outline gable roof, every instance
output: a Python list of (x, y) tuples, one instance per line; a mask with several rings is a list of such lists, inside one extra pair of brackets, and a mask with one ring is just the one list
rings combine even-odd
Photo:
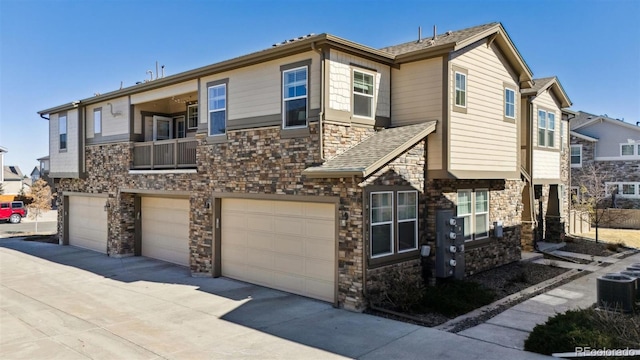
[(570, 107), (572, 103), (568, 97), (558, 78), (555, 76), (551, 76), (553, 77), (548, 77), (536, 79), (533, 79), (533, 85), (531, 88), (521, 89), (521, 94), (526, 95), (531, 95), (538, 96), (544, 92), (544, 91), (549, 90), (553, 92), (557, 99), (559, 99), (561, 103), (561, 107), (564, 108)]
[(302, 171), (304, 175), (314, 178), (321, 178), (344, 177), (356, 175), (365, 177), (370, 175), (404, 152), (411, 148), (435, 130), (437, 121), (430, 121), (424, 123), (381, 130), (350, 149), (319, 166), (310, 167)]
[(7, 181), (13, 181), (22, 180), (23, 178), (23, 174), (18, 166), (3, 166), (4, 180)]
[(530, 87), (533, 75), (531, 70), (509, 37), (501, 23), (496, 22), (480, 25), (456, 31), (449, 31), (443, 34), (436, 35), (435, 39), (431, 37), (426, 38), (421, 41), (413, 41), (393, 46), (383, 48), (380, 50), (396, 55), (395, 62), (400, 63), (418, 60), (440, 55), (452, 51), (456, 51), (466, 47), (482, 39), (489, 38), (489, 42), (495, 42), (502, 51), (507, 60), (519, 75), (519, 80), (522, 87)]
[(38, 175), (39, 177), (40, 173), (39, 169), (36, 165), (30, 174), (30, 176)]
[(587, 112), (579, 111), (576, 116), (576, 117), (570, 120), (570, 130), (575, 131), (595, 123), (598, 122), (606, 122), (615, 125), (623, 127), (627, 129), (640, 132), (640, 127), (632, 124), (627, 123), (621, 120), (611, 118), (605, 115), (595, 115)]

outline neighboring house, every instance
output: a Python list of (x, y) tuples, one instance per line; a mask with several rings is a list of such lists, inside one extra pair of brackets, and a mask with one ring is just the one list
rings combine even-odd
[(604, 115), (596, 115), (580, 111), (570, 121), (572, 193), (578, 195), (579, 178), (585, 174), (583, 170), (592, 164), (609, 176), (604, 183), (612, 193), (617, 189), (617, 193), (615, 197), (615, 206), (619, 208), (629, 208), (640, 209), (640, 126), (630, 124), (618, 119), (614, 119)]
[[(560, 135), (560, 108), (570, 104), (557, 81), (533, 83), (532, 73), (500, 24), (492, 23), (376, 50), (329, 34), (310, 35), (279, 44), (265, 50), (38, 112), (50, 122), (50, 176), (56, 179), (59, 199), (59, 235), (61, 243), (93, 249), (114, 256), (143, 255), (187, 266), (194, 276), (225, 276), (328, 301), (355, 311), (366, 307), (366, 293), (375, 276), (393, 267), (420, 273), (422, 262), (433, 275), (448, 247), (449, 225), (440, 220), (456, 213), (464, 225), (465, 255), (445, 254), (458, 260), (458, 268), (469, 274), (520, 260), (523, 200), (533, 208), (527, 186), (561, 184), (559, 138), (543, 150), (554, 154), (534, 155), (537, 117), (527, 111), (526, 101), (559, 117), (554, 129)], [(432, 248), (429, 261), (421, 261), (420, 251), (423, 244)], [(551, 171), (531, 161), (553, 159)], [(518, 96), (521, 90), (539, 86), (535, 94)]]
[(557, 77), (533, 79), (534, 85), (530, 88), (520, 90), (522, 98), (520, 109), (523, 115), (523, 121), (521, 129), (522, 167), (527, 182), (523, 196), (523, 204), (524, 208), (522, 218), (523, 225), (522, 240), (523, 248), (530, 250), (538, 240), (559, 241), (568, 231), (569, 197), (568, 187), (569, 183), (569, 168), (568, 123), (562, 115), (563, 109), (570, 107), (571, 103)]
[[(4, 147), (0, 146), (0, 168), (3, 169), (4, 169), (4, 154), (8, 152), (8, 150)], [(0, 174), (0, 183), (3, 183), (4, 181), (4, 172), (3, 170)]]
[(3, 189), (5, 195), (17, 195), (23, 190), (25, 186), (24, 181), (24, 176), (19, 167), (17, 166), (3, 166)]
[(32, 171), (30, 175), (32, 183), (33, 182), (37, 181), (41, 177), (39, 168), (36, 165)]

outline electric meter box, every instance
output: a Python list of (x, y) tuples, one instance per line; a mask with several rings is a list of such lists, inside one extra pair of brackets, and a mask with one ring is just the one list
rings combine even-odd
[(441, 278), (446, 278), (453, 277), (457, 279), (463, 279), (465, 274), (464, 223), (463, 218), (455, 217), (453, 210), (437, 210), (436, 215), (436, 277)]

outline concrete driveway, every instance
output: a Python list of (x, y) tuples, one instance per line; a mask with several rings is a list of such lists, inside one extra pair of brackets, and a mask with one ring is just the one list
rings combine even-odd
[(117, 259), (79, 248), (26, 241), (15, 239), (0, 239), (0, 359), (165, 359), (258, 358), (312, 359), (339, 358), (386, 359), (394, 358), (411, 359), (437, 358), (446, 359), (544, 358), (536, 355), (445, 332), (363, 314), (359, 314), (333, 308), (329, 304), (224, 278), (192, 278), (186, 268), (142, 257)]

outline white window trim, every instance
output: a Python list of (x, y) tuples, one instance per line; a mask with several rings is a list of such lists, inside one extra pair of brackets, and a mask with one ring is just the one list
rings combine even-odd
[[(640, 144), (627, 142), (625, 143), (620, 143), (619, 150), (620, 148), (620, 157), (625, 158), (630, 158), (640, 156)], [(623, 146), (631, 146), (634, 152), (630, 155), (623, 155), (622, 150)]]
[[(544, 137), (544, 145), (540, 145), (540, 136), (538, 131), (538, 137), (537, 146), (540, 147), (550, 148), (551, 149), (556, 148), (555, 136), (556, 128), (555, 130), (557, 119), (555, 112), (551, 112), (543, 109), (537, 109), (537, 117), (538, 129), (544, 129), (545, 136)], [(541, 112), (545, 113), (545, 127), (540, 127), (540, 114)], [(551, 147), (548, 140), (549, 138), (549, 133), (553, 133), (552, 135), (553, 143), (554, 143)], [(549, 118), (550, 115), (553, 116), (553, 128), (550, 127), (550, 123)]]
[[(400, 220), (398, 216), (397, 223), (410, 222), (415, 222), (414, 232), (415, 240), (416, 247), (403, 250), (399, 249), (400, 242), (398, 238), (398, 253), (404, 253), (417, 250), (419, 241), (418, 234), (418, 204), (419, 196), (417, 190), (409, 190), (405, 191), (397, 191), (398, 194), (405, 193), (411, 193), (415, 194), (416, 199), (415, 210), (415, 217), (411, 219)], [(394, 211), (397, 212), (398, 204), (395, 204), (395, 208)], [(399, 235), (399, 230), (398, 233)]]
[[(67, 117), (68, 116), (64, 115), (63, 116), (59, 116), (58, 121), (58, 134), (59, 150), (67, 150), (68, 146), (69, 139), (68, 138), (68, 124)], [(60, 140), (60, 135), (65, 134), (65, 145), (66, 146), (62, 147), (62, 143)], [(61, 125), (64, 120), (64, 132), (62, 132)]]
[[(364, 71), (360, 69), (353, 69), (352, 74), (352, 112), (354, 117), (369, 119), (375, 118), (376, 100), (375, 102), (376, 86), (377, 74), (375, 73)], [(355, 74), (356, 72), (367, 75), (371, 76), (372, 78), (373, 94), (369, 95), (370, 94), (355, 93)], [(360, 96), (367, 97), (371, 98), (371, 110), (370, 108), (371, 116), (369, 117), (355, 114), (355, 96)]]
[[(516, 97), (516, 93), (515, 89), (509, 87), (505, 87), (505, 91), (504, 96), (505, 96), (504, 107), (504, 116), (507, 118), (514, 119), (516, 118), (517, 110), (516, 104), (517, 102)], [(507, 91), (511, 91), (513, 94), (513, 116), (509, 116), (507, 113), (507, 105), (509, 104), (507, 101)]]
[[(227, 122), (227, 118), (228, 114), (226, 113), (227, 109), (228, 91), (226, 82), (221, 84), (212, 85), (207, 88), (207, 108), (208, 106), (207, 120), (208, 136), (226, 136)], [(211, 99), (209, 93), (211, 89), (215, 88), (219, 88), (224, 86), (225, 94), (225, 104), (224, 108), (214, 109), (209, 109)], [(223, 110), (225, 113), (225, 132), (221, 134), (211, 134), (211, 114), (217, 112), (222, 112)]]
[[(282, 129), (308, 128), (309, 106), (309, 101), (308, 97), (309, 89), (309, 70), (307, 65), (285, 70), (282, 71), (282, 111)], [(285, 92), (285, 84), (286, 74), (290, 72), (294, 72), (301, 69), (305, 69), (306, 73), (305, 85), (306, 89), (306, 94), (302, 96), (296, 96), (289, 98), (286, 97)], [(288, 126), (286, 124), (286, 101), (298, 100), (301, 99), (306, 99), (306, 106), (305, 110), (306, 114), (306, 125)]]
[[(456, 212), (458, 217), (469, 217), (470, 219), (469, 223), (470, 229), (469, 228), (470, 238), (465, 240), (465, 242), (473, 242), (471, 241), (486, 239), (490, 237), (490, 193), (489, 189), (485, 188), (479, 188), (477, 189), (461, 189), (457, 191), (458, 197), (461, 192), (467, 192), (470, 194), (470, 198), (471, 202), (470, 207), (471, 212), (467, 214), (461, 214), (457, 213), (458, 207), (456, 203)], [(486, 224), (487, 232), (486, 236), (477, 237), (475, 233), (476, 223), (476, 219), (477, 215), (481, 215), (486, 214), (487, 223)], [(486, 191), (487, 195), (487, 212), (476, 212), (476, 191)]]
[(570, 189), (570, 201), (573, 202), (573, 190), (577, 191), (576, 192), (576, 197), (575, 202), (580, 203), (581, 196), (580, 191), (580, 187), (578, 186), (571, 186)]
[[(609, 188), (613, 186), (617, 187), (618, 191), (616, 195), (617, 198), (636, 199), (640, 199), (640, 182), (631, 182), (619, 181), (617, 182), (605, 182), (605, 192), (607, 196), (610, 196)], [(623, 185), (633, 185), (634, 189), (634, 194), (623, 194)]]
[[(466, 108), (468, 103), (467, 98), (467, 74), (458, 71), (454, 71), (454, 102), (454, 106), (462, 108)], [(464, 89), (460, 89), (464, 94), (464, 105), (460, 105), (456, 103), (457, 99), (458, 84), (457, 83), (457, 75), (459, 74), (464, 77)]]
[[(395, 206), (394, 191), (378, 191), (376, 192), (371, 192), (369, 200), (370, 207), (369, 214), (370, 221), (369, 232), (369, 244), (370, 250), (369, 252), (372, 259), (374, 259), (392, 255), (395, 254), (395, 225), (394, 227), (395, 220), (394, 216), (395, 210)], [(373, 255), (373, 248), (372, 244), (373, 240), (373, 230), (372, 230), (375, 225), (386, 225), (390, 223), (391, 227), (390, 245), (391, 252), (381, 254)], [(391, 220), (389, 221), (378, 222), (374, 223), (373, 220), (373, 196), (378, 194), (391, 194)]]
[[(198, 103), (194, 103), (196, 104), (191, 104), (187, 106), (187, 112), (186, 117), (187, 125), (187, 129), (197, 129), (199, 120), (198, 121), (199, 116), (199, 112)], [(192, 107), (196, 109), (195, 126), (190, 126), (189, 122), (190, 120), (190, 109), (192, 109)]]
[[(582, 144), (574, 144), (570, 145), (570, 152), (569, 157), (570, 163), (570, 167), (575, 168), (581, 168), (582, 166), (583, 155), (582, 154)], [(575, 164), (571, 163), (571, 157), (573, 156), (571, 153), (571, 149), (575, 148), (574, 147), (579, 149), (580, 153), (580, 162), (579, 164)]]
[[(102, 130), (102, 112), (101, 108), (96, 108), (98, 109), (94, 109), (93, 113), (94, 119), (94, 134), (101, 134)], [(99, 114), (99, 121), (97, 121), (96, 114)]]

